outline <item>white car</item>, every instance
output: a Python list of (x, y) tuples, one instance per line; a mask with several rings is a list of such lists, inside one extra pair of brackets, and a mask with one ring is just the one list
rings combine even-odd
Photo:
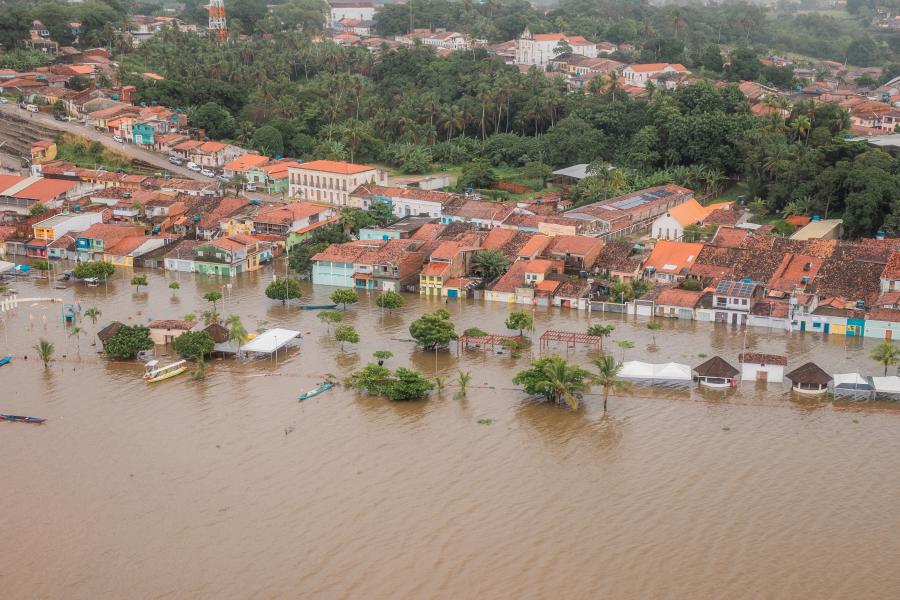
[(199, 172), (203, 175), (207, 177), (215, 177), (215, 172), (207, 168), (204, 168)]
[(116, 134), (114, 135), (113, 136), (113, 140), (118, 143), (124, 143), (123, 139), (120, 135)]
[(0, 97), (0, 104), (8, 104), (9, 102), (9, 100), (8, 99), (4, 97)]
[(249, 182), (247, 183), (246, 184), (246, 190), (249, 191), (256, 191), (257, 187), (255, 182)]
[(188, 162), (186, 166), (189, 170), (196, 172), (200, 172), (201, 171), (201, 167), (195, 163), (193, 162)]

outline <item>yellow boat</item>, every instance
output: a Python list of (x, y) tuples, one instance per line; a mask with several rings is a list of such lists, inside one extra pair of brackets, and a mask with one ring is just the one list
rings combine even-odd
[(159, 368), (159, 361), (152, 360), (145, 364), (145, 373), (142, 378), (149, 383), (160, 381), (179, 375), (187, 370), (187, 361), (183, 360)]

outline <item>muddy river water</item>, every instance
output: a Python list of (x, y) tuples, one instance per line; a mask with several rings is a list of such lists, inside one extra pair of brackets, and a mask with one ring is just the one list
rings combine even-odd
[[(409, 322), (424, 311), (446, 305), (458, 325), (501, 333), (508, 307), (474, 301), (447, 303), (408, 296), (406, 307), (388, 316), (367, 295), (346, 314), (363, 339), (342, 353), (313, 312), (281, 307), (262, 295), (272, 271), (242, 275), (226, 293), (225, 314), (239, 314), (249, 330), (262, 321), (303, 331), (298, 348), (269, 361), (213, 361), (203, 382), (184, 376), (149, 386), (141, 380), (141, 364), (108, 364), (90, 344), (96, 327), (85, 319), (86, 337), (66, 337), (57, 304), (24, 305), (0, 318), (0, 353), (16, 356), (0, 373), (0, 412), (47, 417), (45, 426), (0, 422), (0, 450), (4, 462), (0, 491), (0, 598), (99, 598), (900, 598), (900, 407), (847, 405), (793, 398), (783, 387), (747, 385), (730, 392), (640, 390), (614, 397), (604, 418), (598, 396), (588, 396), (580, 412), (531, 403), (509, 381), (531, 356), (418, 352), (407, 340)], [(812, 359), (828, 371), (881, 371), (867, 356), (875, 342), (666, 320), (659, 332), (615, 316), (613, 338), (634, 341), (625, 358), (698, 364), (715, 353), (734, 363), (742, 349), (789, 355), (789, 369)], [(14, 283), (21, 297), (56, 296), (103, 310), (97, 329), (114, 318), (130, 324), (203, 312), (202, 293), (222, 287), (223, 281), (179, 274), (181, 288), (173, 299), (168, 276), (150, 271), (150, 289), (137, 295), (120, 272), (108, 286), (54, 290), (45, 282)], [(455, 399), (452, 387), (424, 402), (392, 403), (338, 388), (301, 404), (295, 398), (330, 372), (341, 376), (364, 364), (376, 349), (392, 350), (391, 366), (413, 365), (428, 375), (472, 371), (474, 381), (466, 399)], [(589, 317), (567, 309), (536, 312), (536, 335), (549, 328), (584, 331)], [(41, 336), (55, 342), (58, 358), (45, 371), (31, 348)], [(308, 302), (324, 302), (331, 289), (304, 286)], [(588, 367), (592, 352), (579, 348), (568, 356)]]

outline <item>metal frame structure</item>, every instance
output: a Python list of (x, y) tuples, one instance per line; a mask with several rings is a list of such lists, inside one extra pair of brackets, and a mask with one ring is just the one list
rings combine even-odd
[(565, 342), (567, 353), (570, 349), (574, 350), (578, 344), (589, 345), (595, 347), (598, 351), (602, 351), (603, 336), (594, 336), (583, 333), (563, 331), (559, 330), (546, 330), (540, 337), (540, 351), (542, 354), (546, 348), (548, 350), (551, 342)]

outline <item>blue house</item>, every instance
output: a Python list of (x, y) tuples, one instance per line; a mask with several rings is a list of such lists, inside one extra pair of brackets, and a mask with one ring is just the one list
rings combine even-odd
[(132, 143), (143, 145), (153, 145), (155, 142), (155, 130), (149, 123), (134, 123), (132, 126)]

